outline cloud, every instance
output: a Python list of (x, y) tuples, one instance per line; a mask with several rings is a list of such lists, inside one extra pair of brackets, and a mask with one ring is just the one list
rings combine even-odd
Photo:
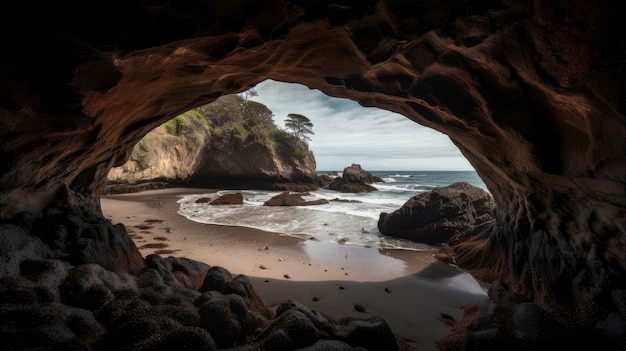
[(251, 99), (265, 105), (273, 111), (275, 123), (280, 127), (284, 127), (284, 121), (289, 113), (297, 113), (307, 116), (314, 124), (314, 133), (309, 144), (316, 158), (318, 170), (340, 170), (353, 163), (358, 163), (368, 170), (474, 170), (447, 136), (439, 132), (422, 126), (401, 115), (380, 109), (362, 106), (352, 100), (330, 97), (317, 90), (311, 89), (303, 85), (266, 80), (256, 86), (257, 96)]

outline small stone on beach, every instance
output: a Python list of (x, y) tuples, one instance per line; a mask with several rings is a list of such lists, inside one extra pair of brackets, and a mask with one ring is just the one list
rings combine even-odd
[(387, 288), (385, 288), (385, 292), (390, 293), (390, 290)]
[(314, 297), (313, 296), (312, 301), (317, 302), (319, 301), (319, 298), (318, 297)]
[(454, 325), (456, 322), (456, 320), (450, 315), (444, 312), (443, 311), (440, 315), (441, 320), (447, 325), (450, 326)]
[(267, 269), (267, 267), (262, 264), (260, 264), (259, 267), (261, 269)]
[(341, 290), (342, 290), (346, 289), (342, 286), (339, 286), (340, 291)]
[(365, 307), (363, 305), (359, 304), (356, 304), (355, 303), (354, 308), (356, 311), (365, 313), (366, 311)]
[(288, 279), (292, 279), (291, 278), (287, 273), (286, 275), (285, 273), (284, 278)]

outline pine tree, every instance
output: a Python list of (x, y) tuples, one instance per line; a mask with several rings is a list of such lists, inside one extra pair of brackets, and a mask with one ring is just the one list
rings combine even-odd
[(312, 131), (313, 124), (310, 119), (305, 116), (298, 114), (294, 114), (292, 113), (287, 115), (288, 118), (285, 120), (285, 124), (286, 128), (292, 130), (292, 134), (297, 138), (301, 140), (312, 140), (307, 136), (310, 134), (314, 134), (313, 129)]

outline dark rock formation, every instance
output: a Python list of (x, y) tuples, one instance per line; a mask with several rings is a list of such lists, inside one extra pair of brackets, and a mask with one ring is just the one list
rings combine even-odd
[(230, 194), (225, 194), (209, 202), (210, 205), (242, 205), (243, 203), (243, 197), (242, 193), (228, 193)]
[(120, 184), (108, 184), (104, 189), (102, 194), (105, 195), (118, 194), (133, 193), (151, 190), (161, 189), (165, 188), (169, 186), (169, 184), (165, 182), (142, 182), (135, 184), (126, 183)]
[(362, 182), (369, 184), (377, 182), (383, 182), (382, 178), (372, 175), (371, 172), (365, 170), (358, 164), (352, 164), (351, 166), (344, 168), (342, 175), (342, 179), (347, 183), (351, 183)]
[[(135, 144), (150, 130), (187, 110), (206, 104), (225, 94), (241, 92), (266, 79), (301, 83), (332, 96), (350, 98), (363, 105), (384, 108), (448, 135), (478, 172), (496, 201), (496, 222), (454, 247), (458, 263), (484, 280), (502, 280), (511, 290), (539, 303), (551, 303), (561, 311), (576, 314), (580, 323), (608, 333), (609, 326), (625, 324), (626, 238), (626, 150), (624, 42), (626, 3), (603, 0), (541, 1), (343, 1), (234, 1), (176, 2), (99, 1), (76, 4), (53, 2), (4, 1), (0, 12), (3, 52), (0, 59), (0, 218), (6, 223), (20, 217), (48, 215), (50, 208), (74, 208), (79, 217), (100, 216), (99, 199), (111, 167), (123, 165)], [(42, 241), (63, 243), (63, 230), (45, 233)], [(170, 340), (180, 340), (185, 334), (206, 342), (206, 335), (185, 329)], [(23, 339), (37, 343), (25, 325)], [(74, 340), (66, 330), (56, 340)], [(141, 330), (164, 330), (161, 323)], [(21, 291), (36, 292), (23, 283)], [(58, 315), (59, 322), (74, 319)], [(92, 328), (79, 336), (92, 335)], [(94, 237), (105, 233), (95, 229)]]
[(332, 183), (333, 183), (336, 177), (334, 177), (327, 175), (322, 175), (318, 176), (318, 183), (320, 187), (327, 187)]
[(384, 181), (380, 177), (374, 176), (369, 172), (365, 170), (363, 170), (359, 164), (353, 164), (350, 166), (345, 168), (341, 177), (336, 177), (328, 186), (329, 189), (337, 191), (353, 193), (377, 191), (377, 189), (369, 184), (376, 182), (380, 182)]
[[(603, 335), (579, 320), (577, 315), (568, 313), (564, 311), (553, 310), (554, 306), (542, 303), (538, 304), (532, 302), (526, 296), (510, 291), (501, 281), (496, 281), (489, 289), (489, 299), (481, 305), (473, 304), (466, 307), (466, 315), (473, 318), (463, 320), (453, 325), (451, 333), (436, 343), (437, 350), (442, 351), (475, 350), (495, 350), (504, 348), (515, 351), (534, 350), (554, 350), (558, 349), (569, 350), (589, 349), (608, 350), (623, 350), (624, 334)], [(624, 326), (613, 325), (610, 330), (618, 329)], [(616, 318), (609, 318), (611, 323), (615, 323)]]
[(325, 199), (312, 200), (308, 201), (303, 199), (301, 194), (296, 193), (294, 194), (288, 192), (284, 192), (279, 194), (264, 202), (263, 206), (303, 206), (320, 205), (327, 204), (330, 202)]
[[(215, 350), (219, 349), (256, 350), (294, 349), (298, 348), (352, 350), (373, 345), (382, 350), (398, 350), (398, 342), (386, 322), (375, 316), (345, 320), (335, 320), (312, 310), (294, 301), (287, 301), (274, 312), (257, 295), (247, 277), (242, 275), (234, 276), (226, 269), (183, 258), (149, 255), (136, 266), (112, 265), (117, 272), (102, 266), (111, 263), (107, 260), (99, 264), (78, 262), (73, 265), (57, 252), (59, 244), (42, 242), (36, 219), (23, 218), (20, 224), (0, 224), (0, 337), (0, 350)], [(74, 234), (81, 238), (92, 226), (75, 218), (77, 224), (86, 229), (81, 232), (66, 223), (68, 243)], [(130, 254), (122, 241), (112, 246), (119, 252), (110, 252), (107, 258), (138, 254), (136, 247)], [(97, 262), (102, 255), (85, 244), (80, 257)], [(111, 235), (94, 237), (94, 246), (108, 247), (109, 242), (120, 239)], [(58, 233), (61, 223), (47, 229)], [(106, 221), (102, 221), (94, 229), (102, 227)]]
[(378, 225), (379, 230), (382, 234), (435, 245), (448, 242), (452, 237), (465, 234), (477, 227), (494, 220), (495, 205), (491, 194), (482, 189), (465, 182), (460, 182), (444, 187), (436, 188), (430, 191), (416, 195), (410, 199), (399, 209), (391, 213), (381, 213), (379, 218)]

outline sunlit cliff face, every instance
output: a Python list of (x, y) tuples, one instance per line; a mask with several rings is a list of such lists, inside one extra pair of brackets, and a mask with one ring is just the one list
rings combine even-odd
[(301, 83), (329, 94), (399, 113), (416, 122), (447, 134), (482, 177), (498, 206), (497, 221), (457, 248), (460, 263), (484, 279), (502, 279), (514, 289), (538, 301), (552, 301), (575, 306), (589, 318), (604, 318), (623, 296), (626, 273), (626, 121), (624, 114), (624, 5), (600, 1), (551, 1), (531, 4), (525, 1), (275, 1), (119, 2), (107, 1), (66, 9), (57, 4), (19, 4), (3, 10), (5, 16), (22, 20), (29, 28), (4, 28), (0, 81), (0, 217), (10, 219), (23, 212), (37, 213), (52, 205), (62, 203), (99, 213), (98, 198), (110, 167), (123, 164), (134, 144), (151, 129), (176, 115), (230, 93), (241, 92), (266, 79)]

